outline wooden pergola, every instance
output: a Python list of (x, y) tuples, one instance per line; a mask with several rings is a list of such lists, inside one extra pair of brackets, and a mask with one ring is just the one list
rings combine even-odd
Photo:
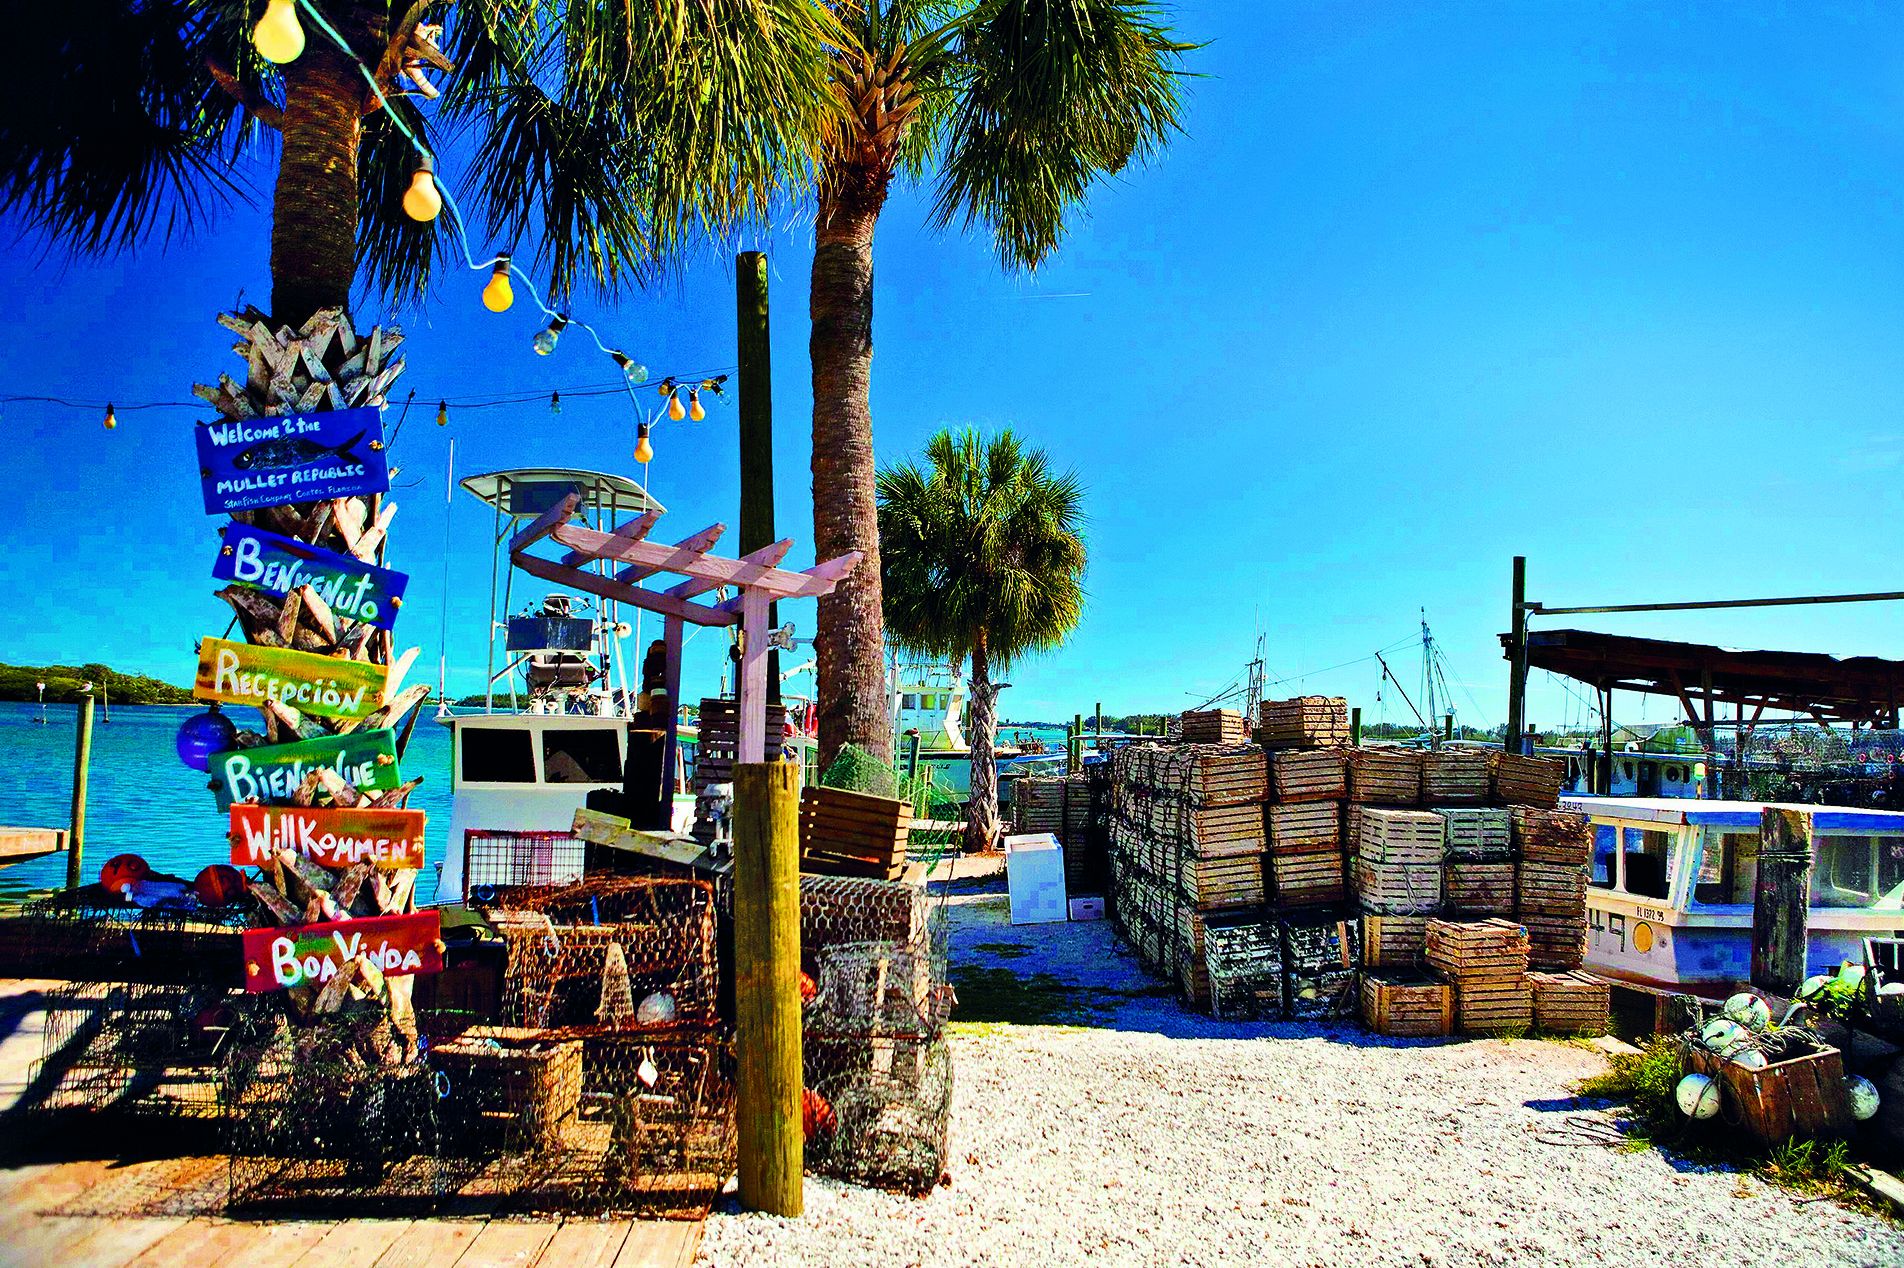
[[(573, 492), (520, 531), (509, 541), (512, 565), (544, 580), (658, 614), (664, 618), (665, 674), (669, 705), (662, 786), (671, 788), (675, 770), (683, 626), (741, 626), (741, 649), (738, 694), (739, 725), (737, 762), (756, 763), (764, 761), (770, 605), (782, 599), (817, 598), (829, 593), (863, 558), (857, 550), (795, 573), (777, 567), (793, 547), (785, 538), (736, 559), (707, 554), (726, 531), (718, 522), (669, 546), (647, 540), (662, 512), (652, 509), (606, 532), (572, 522), (582, 499)], [(528, 552), (548, 537), (569, 549), (552, 559)], [(639, 583), (662, 572), (683, 578), (665, 589), (644, 589)], [(734, 596), (704, 601), (699, 597), (724, 587), (739, 590)], [(609, 565), (614, 571), (591, 571), (590, 565)]]

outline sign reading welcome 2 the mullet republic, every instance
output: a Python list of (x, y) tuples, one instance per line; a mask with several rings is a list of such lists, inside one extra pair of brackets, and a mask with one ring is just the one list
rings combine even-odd
[(234, 522), (223, 529), (223, 541), (212, 571), (215, 579), (237, 582), (280, 598), (303, 585), (310, 585), (336, 616), (391, 630), (408, 580), (406, 574), (384, 569), (281, 535)]
[(325, 983), (360, 955), (389, 977), (442, 971), (441, 913), (430, 911), (304, 925), (288, 929), (252, 929), (244, 932), (245, 990), (258, 993)]
[(260, 705), (273, 698), (303, 714), (362, 720), (382, 706), (388, 666), (286, 649), (208, 638), (201, 640), (194, 697), (236, 704)]
[(235, 750), (214, 755), (210, 761), (211, 787), (219, 809), (227, 809), (234, 801), (276, 805), (290, 804), (293, 794), (314, 769), (331, 769), (362, 792), (379, 792), (394, 789), (401, 783), (393, 729), (385, 729)]
[(425, 812), (418, 810), (305, 807), (270, 807), (236, 803), (230, 807), (230, 861), (238, 867), (261, 866), (285, 849), (330, 869), (342, 870), (368, 861), (378, 870), (421, 869), (425, 854)]
[(388, 492), (389, 480), (380, 409), (364, 408), (197, 424), (195, 431), (205, 509), (208, 515), (292, 503)]

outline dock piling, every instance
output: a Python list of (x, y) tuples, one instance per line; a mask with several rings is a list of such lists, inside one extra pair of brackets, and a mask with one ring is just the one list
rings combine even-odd
[(79, 699), (78, 708), (71, 818), (67, 865), (67, 890), (78, 889), (83, 882), (83, 854), (88, 788), (88, 774), (94, 717), (95, 700), (88, 692)]
[(737, 763), (734, 769), (734, 920), (739, 1196), (744, 1207), (795, 1218), (803, 1212), (802, 1031), (800, 990), (799, 809), (798, 770), (792, 762)]

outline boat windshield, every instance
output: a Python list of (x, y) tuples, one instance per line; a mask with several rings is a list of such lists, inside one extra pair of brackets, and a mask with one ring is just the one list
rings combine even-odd
[[(1851, 834), (1829, 833), (1816, 836), (1810, 884), (1810, 906), (1817, 909), (1904, 911), (1904, 834)], [(1761, 835), (1756, 831), (1707, 826), (1699, 834), (1700, 851), (1692, 893), (1692, 906), (1751, 906), (1754, 900)]]

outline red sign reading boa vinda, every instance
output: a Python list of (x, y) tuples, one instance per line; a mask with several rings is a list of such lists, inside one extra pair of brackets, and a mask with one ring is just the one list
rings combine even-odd
[(279, 850), (287, 850), (329, 868), (342, 870), (366, 861), (379, 870), (420, 869), (425, 865), (425, 813), (419, 810), (274, 807), (234, 803), (230, 809), (230, 860), (236, 866), (260, 866), (274, 858)]
[(242, 941), (246, 965), (245, 988), (248, 992), (266, 992), (328, 982), (360, 955), (386, 977), (439, 972), (443, 969), (440, 912), (431, 911), (302, 925), (294, 928), (245, 930)]

